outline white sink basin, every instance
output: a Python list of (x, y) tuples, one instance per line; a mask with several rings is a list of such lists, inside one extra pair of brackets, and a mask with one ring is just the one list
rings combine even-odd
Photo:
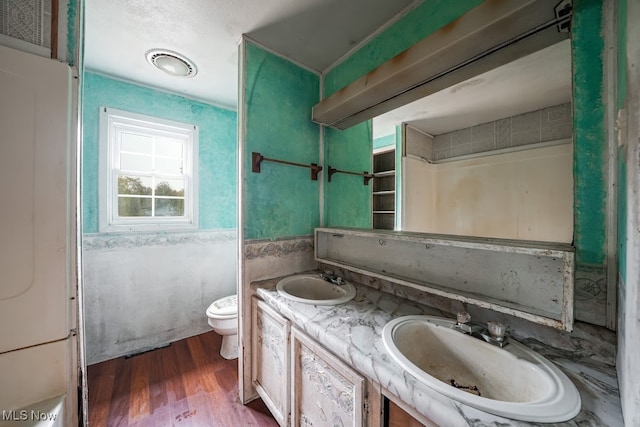
[(450, 398), (490, 413), (518, 420), (538, 422), (560, 422), (569, 420), (577, 415), (581, 407), (581, 398), (575, 386), (554, 364), (527, 347), (512, 340), (505, 347), (500, 348), (452, 329), (455, 322), (449, 319), (429, 316), (404, 316), (391, 321), (383, 327), (383, 343), (393, 359), (418, 380), (433, 389)]
[(278, 282), (276, 288), (280, 295), (288, 299), (298, 302), (319, 305), (335, 305), (343, 303), (353, 299), (356, 293), (355, 287), (351, 283), (345, 282), (341, 285), (334, 284), (323, 279), (317, 275), (311, 274), (302, 274), (286, 277)]

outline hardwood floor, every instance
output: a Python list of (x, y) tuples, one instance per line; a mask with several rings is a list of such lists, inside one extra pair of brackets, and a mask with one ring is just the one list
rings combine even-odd
[(219, 355), (221, 337), (213, 331), (173, 343), (168, 347), (141, 354), (127, 359), (123, 357), (88, 366), (87, 379), (89, 395), (89, 427), (146, 426), (206, 427), (213, 426), (227, 427), (246, 426), (270, 427), (278, 425), (260, 399), (245, 406), (240, 403), (238, 395), (238, 383), (237, 360), (227, 361)]

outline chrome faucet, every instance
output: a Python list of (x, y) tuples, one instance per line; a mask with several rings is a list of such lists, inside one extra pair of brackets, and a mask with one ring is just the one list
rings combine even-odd
[(486, 326), (475, 322), (471, 322), (471, 317), (468, 312), (462, 311), (457, 313), (457, 322), (451, 327), (454, 329), (479, 339), (482, 339), (491, 344), (501, 348), (508, 344), (508, 339), (505, 335), (506, 330), (506, 326), (499, 322), (489, 321)]
[(326, 270), (324, 273), (320, 273), (320, 277), (326, 281), (340, 286), (344, 285), (346, 282), (343, 278), (336, 275), (331, 270)]

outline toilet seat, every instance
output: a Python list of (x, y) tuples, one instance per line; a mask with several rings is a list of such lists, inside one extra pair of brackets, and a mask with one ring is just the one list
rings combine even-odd
[(206, 314), (208, 317), (208, 323), (216, 333), (222, 336), (220, 355), (224, 358), (230, 360), (238, 357), (238, 302), (237, 295), (231, 295), (214, 301), (207, 309)]
[(237, 295), (235, 294), (217, 300), (210, 304), (206, 311), (207, 316), (218, 319), (227, 319), (237, 317), (238, 311)]

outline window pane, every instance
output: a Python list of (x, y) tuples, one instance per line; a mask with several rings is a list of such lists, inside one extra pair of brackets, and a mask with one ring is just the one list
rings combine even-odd
[(185, 185), (184, 180), (178, 179), (158, 179), (158, 182), (156, 186), (156, 196), (177, 196), (184, 197), (184, 187)]
[(126, 153), (120, 153), (120, 169), (125, 170), (135, 171), (150, 172), (152, 169), (152, 157), (145, 155), (130, 154)]
[(123, 217), (150, 217), (152, 214), (152, 198), (128, 197), (118, 197), (118, 216)]
[(123, 132), (119, 135), (121, 135), (121, 151), (131, 152), (136, 153), (151, 155), (152, 149), (153, 137), (135, 134)]
[(157, 157), (156, 160), (156, 166), (155, 168), (156, 172), (161, 173), (174, 174), (179, 175), (183, 174), (183, 160), (162, 158)]
[(100, 108), (100, 116), (110, 125), (101, 127), (100, 144), (106, 146), (108, 155), (100, 171), (101, 177), (108, 181), (108, 194), (100, 198), (100, 211), (108, 216), (108, 221), (101, 221), (105, 231), (159, 229), (184, 228), (192, 226), (192, 216), (197, 216), (197, 194), (193, 194), (191, 185), (198, 180), (195, 169), (198, 139), (197, 129), (193, 124), (180, 123), (112, 109)]
[(159, 198), (155, 199), (155, 203), (156, 201), (155, 210), (155, 216), (184, 216), (184, 199), (168, 199)]
[(183, 142), (179, 140), (167, 139), (164, 138), (156, 140), (156, 155), (165, 157), (169, 157), (178, 159), (182, 159), (183, 155)]
[(151, 177), (137, 177), (133, 176), (119, 175), (118, 178), (118, 194), (121, 195), (127, 194), (128, 195), (152, 195), (152, 181)]

